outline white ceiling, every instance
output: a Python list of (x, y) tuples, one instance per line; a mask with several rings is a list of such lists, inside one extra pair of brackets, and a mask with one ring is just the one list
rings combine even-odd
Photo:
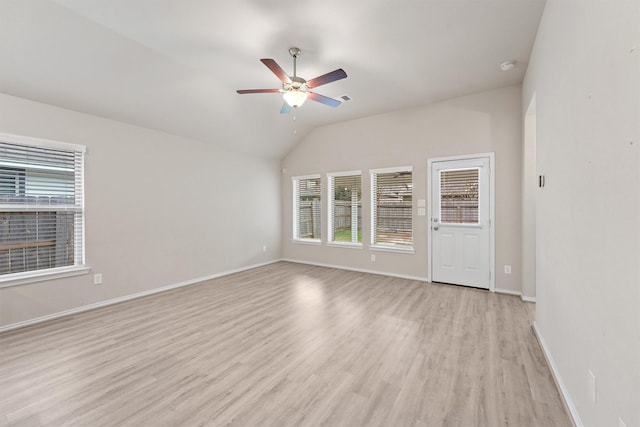
[[(215, 0), (0, 0), (0, 92), (176, 134), (267, 157), (279, 158), (315, 126), (426, 104), (457, 96), (521, 83), (545, 0), (326, 0), (322, 1), (250, 0), (219, 1)], [(279, 81), (258, 59), (273, 58), (291, 75), (293, 67), (287, 48), (297, 46), (304, 51), (298, 62), (298, 75), (308, 79), (342, 67), (350, 77), (313, 90), (334, 98), (347, 94), (353, 99), (334, 109), (310, 100), (292, 114), (280, 115), (282, 100), (279, 94), (237, 95), (235, 89), (280, 87)], [(510, 72), (501, 72), (497, 65), (513, 58), (519, 65)]]

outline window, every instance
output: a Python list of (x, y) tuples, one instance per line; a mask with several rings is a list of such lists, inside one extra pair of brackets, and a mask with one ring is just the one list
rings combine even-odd
[(361, 213), (362, 204), (361, 197), (361, 171), (355, 171), (353, 172), (336, 173), (328, 175), (329, 187), (329, 200), (328, 207), (329, 211), (328, 222), (329, 241), (334, 243), (357, 244), (362, 244)]
[(293, 239), (302, 241), (319, 242), (321, 235), (321, 180), (319, 175), (310, 175), (301, 177), (293, 177), (293, 203), (294, 207), (293, 218)]
[(83, 213), (83, 163), (84, 147), (0, 134), (0, 281), (29, 277), (36, 271), (84, 265)]
[(474, 224), (478, 224), (478, 219), (479, 195), (478, 191), (479, 179), (479, 168), (471, 168), (469, 169), (462, 169), (440, 170), (440, 195), (441, 199), (440, 206), (440, 222), (445, 223)]
[(394, 247), (400, 249), (412, 249), (412, 200), (413, 196), (412, 167), (403, 167), (372, 170), (371, 175), (372, 202), (371, 206), (372, 230), (372, 245)]

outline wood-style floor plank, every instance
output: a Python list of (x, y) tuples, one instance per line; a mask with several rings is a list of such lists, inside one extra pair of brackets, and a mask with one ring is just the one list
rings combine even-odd
[(531, 306), (516, 297), (467, 288), (427, 283), (335, 269), (283, 262), (16, 330), (0, 335), (0, 426), (182, 426), (186, 425), (241, 426), (572, 426), (530, 326)]

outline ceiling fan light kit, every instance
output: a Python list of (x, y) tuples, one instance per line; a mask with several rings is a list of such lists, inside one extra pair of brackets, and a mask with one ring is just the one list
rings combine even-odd
[(302, 105), (306, 100), (308, 96), (308, 92), (299, 90), (290, 90), (285, 92), (283, 96), (284, 99), (290, 107), (296, 108)]
[(343, 69), (337, 69), (331, 72), (317, 77), (308, 81), (302, 78), (297, 76), (297, 57), (301, 54), (301, 50), (296, 47), (292, 47), (288, 50), (293, 59), (293, 76), (287, 75), (284, 71), (273, 59), (265, 58), (260, 60), (282, 81), (282, 89), (257, 89), (237, 90), (238, 94), (261, 93), (283, 93), (283, 98), (286, 104), (281, 108), (281, 113), (288, 113), (292, 108), (296, 108), (302, 105), (308, 97), (313, 100), (335, 108), (341, 105), (341, 101), (312, 92), (309, 89), (338, 80), (348, 77), (346, 73)]

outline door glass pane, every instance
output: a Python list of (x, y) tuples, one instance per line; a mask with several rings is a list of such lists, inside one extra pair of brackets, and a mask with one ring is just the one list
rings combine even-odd
[(444, 170), (440, 171), (440, 222), (445, 223), (474, 224), (478, 224), (478, 213), (479, 199), (478, 195), (479, 177), (479, 168), (473, 168), (470, 169)]

